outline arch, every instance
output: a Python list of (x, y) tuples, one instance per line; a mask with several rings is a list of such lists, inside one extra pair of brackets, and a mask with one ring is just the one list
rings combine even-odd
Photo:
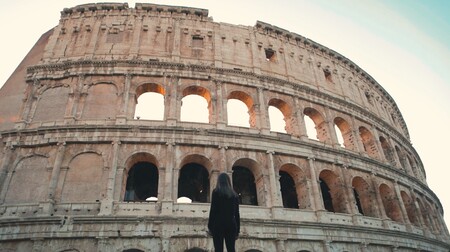
[(134, 114), (134, 119), (151, 120), (164, 120), (164, 97), (166, 92), (162, 85), (152, 83), (146, 83), (142, 84), (136, 88), (136, 104)]
[(345, 206), (346, 202), (344, 197), (344, 193), (342, 189), (343, 188), (342, 184), (339, 180), (337, 175), (333, 172), (329, 170), (323, 170), (319, 175), (320, 184), (324, 206), (327, 211), (334, 212), (346, 213), (346, 208)]
[(41, 121), (62, 120), (64, 119), (65, 113), (69, 98), (70, 88), (63, 86), (58, 86), (56, 87), (48, 88), (40, 95), (35, 112), (34, 111), (33, 121)]
[(422, 216), (425, 222), (427, 227), (431, 230), (436, 232), (440, 232), (440, 228), (438, 224), (439, 221), (436, 220), (437, 218), (435, 210), (432, 208), (426, 199), (421, 200), (417, 199), (420, 207), (421, 208)]
[(47, 199), (48, 189), (51, 174), (48, 170), (48, 158), (40, 155), (32, 155), (23, 158), (14, 166), (14, 170), (5, 196), (5, 203), (26, 203), (43, 201)]
[[(199, 86), (189, 86), (184, 89), (182, 93), (182, 102), (180, 116), (180, 121), (196, 122), (207, 123), (212, 123), (212, 103), (211, 94), (209, 90), (203, 87)], [(200, 99), (201, 96), (204, 99)]]
[(204, 167), (209, 172), (207, 173), (211, 173), (213, 165), (212, 161), (208, 158), (200, 154), (190, 154), (181, 158), (180, 167), (181, 167), (189, 163), (196, 163)]
[(402, 218), (401, 211), (397, 197), (396, 197), (395, 193), (389, 186), (385, 184), (381, 184), (379, 188), (380, 193), (385, 211), (388, 218), (389, 217), (392, 221), (402, 222)]
[(401, 191), (401, 195), (403, 203), (404, 203), (407, 214), (410, 222), (417, 226), (419, 225), (419, 222), (415, 206), (414, 202), (411, 198), (405, 191)]
[(158, 168), (153, 163), (147, 162), (137, 162), (130, 168), (128, 174), (126, 182), (124, 201), (146, 201), (151, 197), (158, 198), (158, 187), (159, 177)]
[[(309, 118), (311, 119), (315, 126), (315, 130), (317, 135), (317, 139), (322, 142), (326, 142), (329, 141), (329, 136), (326, 122), (324, 118), (321, 114), (320, 112), (313, 108), (309, 107), (308, 107), (304, 109), (303, 114)], [(308, 133), (308, 137), (312, 138), (311, 137), (310, 133), (307, 128)]]
[[(284, 101), (280, 99), (275, 98), (271, 98), (273, 99), (270, 99), (268, 104), (269, 108), (269, 114), (271, 129), (272, 131), (276, 131), (291, 134), (293, 134), (294, 128), (295, 127), (292, 122), (293, 120), (291, 107)], [(280, 113), (281, 112), (282, 119), (284, 120), (283, 122), (279, 121), (281, 120), (280, 115), (276, 115)], [(278, 110), (272, 109), (270, 108), (275, 108)], [(281, 126), (276, 126), (279, 125)]]
[(232, 176), (233, 183), (233, 187), (236, 192), (239, 196), (240, 204), (247, 205), (258, 205), (258, 200), (256, 186), (254, 176), (252, 172), (248, 168), (241, 166), (234, 166)]
[(372, 134), (368, 129), (363, 126), (361, 126), (360, 128), (359, 126), (359, 131), (360, 137), (362, 141), (364, 149), (369, 156), (373, 158), (378, 158), (378, 152), (375, 140)]
[[(288, 163), (281, 166), (279, 170), (280, 170), (280, 173), (283, 172), (287, 173), (293, 180), (295, 188), (295, 193), (297, 197), (297, 208), (301, 209), (305, 209), (310, 208), (310, 200), (308, 192), (308, 181), (305, 172), (299, 167), (297, 165)], [(280, 178), (280, 184), (281, 182), (281, 176)], [(283, 191), (282, 193), (282, 198), (283, 196)], [(283, 201), (284, 203), (284, 198)]]
[(288, 208), (299, 208), (298, 199), (295, 183), (293, 179), (290, 175), (290, 174), (284, 171), (280, 171), (279, 173), (280, 179), (279, 178), (280, 183), (281, 193), (282, 197), (283, 207)]
[(70, 161), (68, 170), (64, 181), (61, 199), (61, 202), (93, 202), (102, 199), (104, 182), (103, 182), (104, 160), (101, 155), (93, 152), (84, 152), (77, 155)]
[(116, 109), (120, 101), (116, 85), (109, 83), (100, 83), (89, 86), (82, 114), (82, 119), (102, 119), (115, 118), (116, 114)]
[(418, 179), (420, 179), (419, 175), (418, 174), (417, 167), (415, 166), (413, 161), (410, 155), (406, 155), (407, 161), (409, 165), (411, 168), (412, 173), (413, 173), (412, 175)]
[(160, 165), (156, 157), (153, 155), (147, 152), (143, 152), (139, 151), (132, 154), (132, 155), (128, 157), (124, 163), (126, 170), (127, 174), (134, 164), (141, 162), (146, 162), (154, 164), (157, 167), (161, 166)]
[(419, 206), (419, 207), (425, 227), (429, 228), (427, 229), (432, 229), (432, 227), (430, 217), (429, 209), (427, 209), (425, 205), (423, 203), (421, 199), (418, 198), (416, 199)]
[(264, 184), (258, 163), (255, 161), (247, 158), (243, 158), (238, 160), (234, 163), (232, 167), (233, 173), (232, 172), (233, 187), (236, 192), (239, 196), (240, 204), (247, 205), (262, 205), (264, 202), (262, 193), (258, 193), (264, 189)]
[(334, 122), (335, 126), (339, 129), (339, 132), (338, 137), (340, 135), (342, 139), (343, 143), (342, 143), (345, 148), (348, 149), (353, 150), (357, 150), (353, 133), (352, 129), (349, 123), (344, 119), (340, 117), (335, 117)]
[[(256, 128), (256, 114), (254, 108), (254, 102), (252, 98), (247, 93), (240, 91), (233, 91), (228, 95), (227, 108), (228, 125), (242, 126), (247, 127)], [(244, 113), (242, 108), (243, 108), (242, 104), (244, 104), (247, 109), (247, 114)], [(246, 119), (248, 119), (246, 123)]]
[(388, 162), (395, 166), (396, 164), (395, 158), (394, 156), (393, 149), (387, 140), (382, 136), (380, 136), (379, 139), (384, 155)]
[(208, 170), (202, 164), (191, 162), (183, 165), (180, 171), (178, 181), (178, 197), (176, 198), (186, 197), (192, 200), (192, 202), (199, 202), (204, 203), (209, 202), (209, 186), (210, 188), (209, 175)]
[(406, 170), (407, 167), (405, 166), (407, 165), (406, 162), (404, 154), (402, 150), (397, 146), (395, 146), (395, 150), (397, 154), (398, 158), (400, 162), (400, 164), (398, 165), (400, 165), (402, 169)]
[(358, 176), (355, 176), (352, 181), (352, 185), (357, 206), (360, 213), (366, 216), (377, 217), (377, 212), (375, 208), (376, 200), (374, 193), (369, 184), (362, 177)]

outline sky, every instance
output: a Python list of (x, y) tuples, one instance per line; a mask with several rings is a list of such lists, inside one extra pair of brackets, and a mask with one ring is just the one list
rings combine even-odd
[[(347, 57), (372, 76), (391, 96), (396, 102), (407, 124), (413, 146), (419, 154), (426, 170), (428, 186), (436, 193), (444, 207), (446, 224), (450, 224), (450, 192), (448, 155), (450, 135), (446, 130), (450, 124), (450, 14), (450, 1), (442, 0), (280, 0), (215, 1), (207, 0), (184, 1), (180, 0), (155, 0), (151, 3), (195, 7), (208, 9), (215, 22), (221, 22), (253, 26), (259, 20), (285, 29), (313, 40)], [(41, 35), (58, 24), (60, 12), (64, 7), (71, 7), (89, 2), (70, 0), (46, 0), (36, 1), (17, 0), (3, 2), (0, 11), (0, 25), (2, 36), (0, 40), (0, 86), (4, 83)], [(136, 1), (128, 1), (129, 7), (134, 7)], [(126, 2), (110, 0), (107, 2)]]

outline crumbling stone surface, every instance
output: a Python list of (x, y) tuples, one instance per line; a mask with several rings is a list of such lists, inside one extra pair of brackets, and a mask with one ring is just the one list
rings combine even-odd
[[(418, 154), (411, 145), (406, 125), (394, 100), (370, 75), (339, 53), (299, 35), (260, 21), (253, 28), (214, 22), (205, 9), (137, 3), (134, 9), (120, 2), (82, 5), (62, 10), (60, 24), (42, 37), (0, 91), (0, 251), (213, 251), (212, 239), (206, 235), (210, 196), (219, 173), (228, 172), (241, 199), (241, 236), (237, 243), (238, 251), (448, 251), (450, 239), (439, 200), (426, 184), (425, 170)], [(136, 110), (140, 96), (149, 92), (164, 96), (164, 120), (137, 119)], [(203, 97), (207, 105), (207, 123), (181, 121), (182, 99), (190, 95)], [(247, 109), (248, 127), (228, 125), (232, 112), (227, 110), (227, 101), (239, 100)], [(280, 110), (285, 132), (273, 131), (269, 107)], [(305, 122), (310, 120), (316, 128), (312, 135)], [(177, 200), (183, 197), (194, 202), (182, 203)]]

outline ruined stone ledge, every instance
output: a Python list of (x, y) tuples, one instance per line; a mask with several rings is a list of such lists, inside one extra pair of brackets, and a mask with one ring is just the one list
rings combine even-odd
[[(48, 218), (44, 217), (0, 220), (0, 230), (4, 235), (0, 236), (0, 241), (5, 241), (29, 239), (62, 239), (91, 238), (95, 239), (102, 238), (162, 238), (163, 236), (173, 238), (188, 238), (197, 237), (207, 239), (206, 232), (207, 218), (184, 218), (165, 216), (158, 217), (148, 216), (130, 216), (126, 217), (118, 216), (114, 217), (108, 216), (103, 217), (95, 216), (70, 217), (65, 223), (63, 217), (54, 217)], [(288, 240), (301, 240), (316, 241), (331, 240), (336, 243), (361, 242), (374, 245), (389, 245), (394, 243), (408, 248), (412, 244), (431, 244), (444, 248), (450, 248), (450, 246), (444, 238), (433, 235), (425, 236), (401, 231), (360, 226), (344, 225), (324, 223), (272, 220), (253, 220), (243, 217), (240, 239), (274, 240), (281, 238)], [(13, 228), (17, 232), (10, 232)], [(264, 229), (258, 228), (263, 225)]]
[(206, 9), (197, 8), (180, 6), (174, 6), (162, 5), (146, 3), (136, 3), (134, 8), (130, 8), (127, 3), (90, 3), (76, 6), (71, 8), (64, 8), (61, 12), (61, 17), (67, 17), (76, 14), (82, 14), (91, 12), (94, 13), (103, 11), (107, 11), (108, 13), (115, 12), (121, 13), (123, 11), (139, 14), (148, 12), (159, 13), (171, 14), (193, 15), (199, 17), (208, 17), (208, 10)]

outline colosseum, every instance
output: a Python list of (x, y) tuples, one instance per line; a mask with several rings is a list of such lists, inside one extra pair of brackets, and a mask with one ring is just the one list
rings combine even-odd
[[(394, 100), (376, 80), (349, 59), (335, 51), (302, 36), (259, 20), (254, 27), (213, 22), (206, 9), (138, 3), (133, 8), (123, 3), (83, 4), (62, 10), (59, 24), (40, 38), (0, 91), (0, 251), (106, 252), (167, 251), (213, 251), (212, 239), (206, 235), (210, 196), (218, 175), (223, 172), (229, 174), (240, 197), (241, 233), (236, 245), (238, 251), (318, 252), (450, 251), (450, 236), (443, 218), (443, 208), (438, 198), (427, 185), (425, 171), (419, 155), (412, 146), (406, 124)], [(146, 100), (159, 101), (161, 118), (137, 114)], [(186, 110), (181, 99), (195, 96), (205, 102), (204, 109)], [(206, 122), (184, 120), (182, 114), (205, 114)], [(272, 116), (279, 111), (282, 130), (273, 129)], [(231, 117), (245, 118), (246, 125), (235, 125), (229, 121)], [(245, 107), (244, 113), (229, 108), (229, 101)]]

